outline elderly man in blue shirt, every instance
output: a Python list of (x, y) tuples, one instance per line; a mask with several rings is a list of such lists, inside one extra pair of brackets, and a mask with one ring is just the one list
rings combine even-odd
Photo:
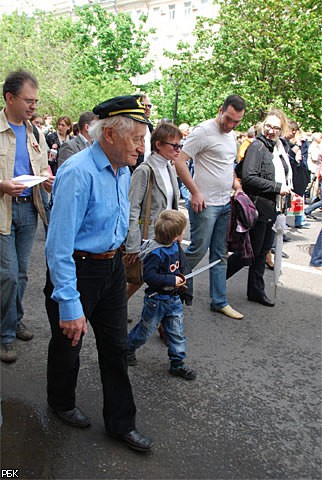
[(95, 107), (93, 111), (99, 118), (90, 129), (90, 135), (95, 140), (92, 146), (74, 155), (59, 168), (53, 191), (53, 206), (46, 244), (46, 253), (49, 270), (45, 290), (47, 311), (52, 332), (48, 353), (48, 382), (47, 386), (48, 402), (53, 411), (66, 423), (79, 427), (87, 427), (91, 421), (76, 405), (75, 392), (79, 367), (79, 356), (83, 336), (87, 331), (87, 319), (90, 323), (95, 333), (104, 398), (103, 415), (107, 433), (124, 442), (131, 448), (141, 451), (149, 451), (153, 446), (153, 441), (138, 431), (135, 425), (136, 410), (127, 369), (127, 316), (126, 283), (120, 248), (127, 234), (129, 217), (129, 204), (128, 195), (130, 176), (128, 166), (135, 165), (138, 155), (144, 153), (144, 138), (148, 121), (141, 98), (136, 95), (112, 98)]

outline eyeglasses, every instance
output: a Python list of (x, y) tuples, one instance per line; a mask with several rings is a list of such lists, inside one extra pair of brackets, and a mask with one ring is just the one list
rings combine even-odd
[(175, 143), (172, 143), (164, 141), (162, 143), (166, 144), (171, 145), (176, 152), (180, 151), (182, 149), (183, 145)]
[(152, 104), (145, 104), (145, 108), (147, 108), (151, 109), (152, 108)]
[(39, 105), (39, 100), (37, 99), (27, 99), (23, 98), (18, 95), (13, 95), (23, 101), (28, 105), (30, 106), (34, 104), (35, 106)]
[(272, 126), (268, 124), (265, 124), (264, 127), (265, 128), (269, 130), (273, 130), (274, 132), (279, 133), (281, 131), (281, 127), (276, 126)]

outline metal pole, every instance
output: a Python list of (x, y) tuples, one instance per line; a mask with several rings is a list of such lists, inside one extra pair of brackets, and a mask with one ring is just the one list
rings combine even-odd
[(179, 88), (179, 82), (176, 82), (175, 85), (175, 96), (174, 107), (173, 118), (173, 122), (176, 126), (177, 119), (178, 101), (178, 95), (179, 91), (178, 86)]

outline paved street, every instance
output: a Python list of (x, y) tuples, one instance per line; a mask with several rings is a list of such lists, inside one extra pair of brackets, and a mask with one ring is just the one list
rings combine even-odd
[[(309, 267), (309, 254), (322, 225), (322, 212), (318, 212), (319, 221), (312, 221), (310, 230), (290, 230), (288, 235), (292, 240), (283, 246), (290, 258), (283, 262), (281, 281), (278, 289), (275, 309), (246, 301), (247, 268), (228, 281), (228, 298), (233, 307), (245, 314), (244, 321), (232, 320), (209, 310), (208, 273), (196, 277), (193, 307), (185, 307), (185, 323), (188, 342), (188, 363), (199, 372), (196, 381), (190, 382), (171, 377), (167, 371), (167, 352), (157, 335), (138, 352), (138, 366), (129, 368), (138, 410), (137, 426), (155, 439), (157, 446), (151, 454), (143, 455), (132, 451), (105, 435), (102, 417), (102, 394), (93, 335), (91, 330), (84, 341), (78, 387), (78, 405), (93, 419), (90, 428), (80, 430), (62, 424), (46, 406), (46, 355), (50, 332), (45, 310), (42, 290), (45, 278), (44, 243), (43, 226), (39, 225), (32, 257), (29, 282), (25, 297), (25, 317), (36, 337), (28, 344), (17, 340), (18, 361), (11, 365), (1, 365), (3, 423), (1, 449), (1, 469), (19, 469), (19, 479), (152, 479), (237, 480), (274, 479), (321, 479), (321, 433), (320, 429), (321, 397), (321, 312), (322, 272)], [(143, 294), (143, 288), (130, 302), (129, 313), (135, 320), (139, 319)], [(273, 272), (266, 270), (267, 294), (274, 297)]]

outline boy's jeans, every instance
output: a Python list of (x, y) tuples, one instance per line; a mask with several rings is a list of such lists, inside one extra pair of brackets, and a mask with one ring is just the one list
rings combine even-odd
[(172, 364), (181, 364), (186, 355), (186, 339), (184, 335), (183, 318), (183, 307), (179, 296), (177, 295), (164, 299), (159, 295), (150, 298), (145, 294), (143, 309), (141, 319), (137, 325), (129, 332), (129, 349), (133, 351), (137, 349), (147, 341), (154, 333), (161, 322), (168, 339), (168, 355)]

